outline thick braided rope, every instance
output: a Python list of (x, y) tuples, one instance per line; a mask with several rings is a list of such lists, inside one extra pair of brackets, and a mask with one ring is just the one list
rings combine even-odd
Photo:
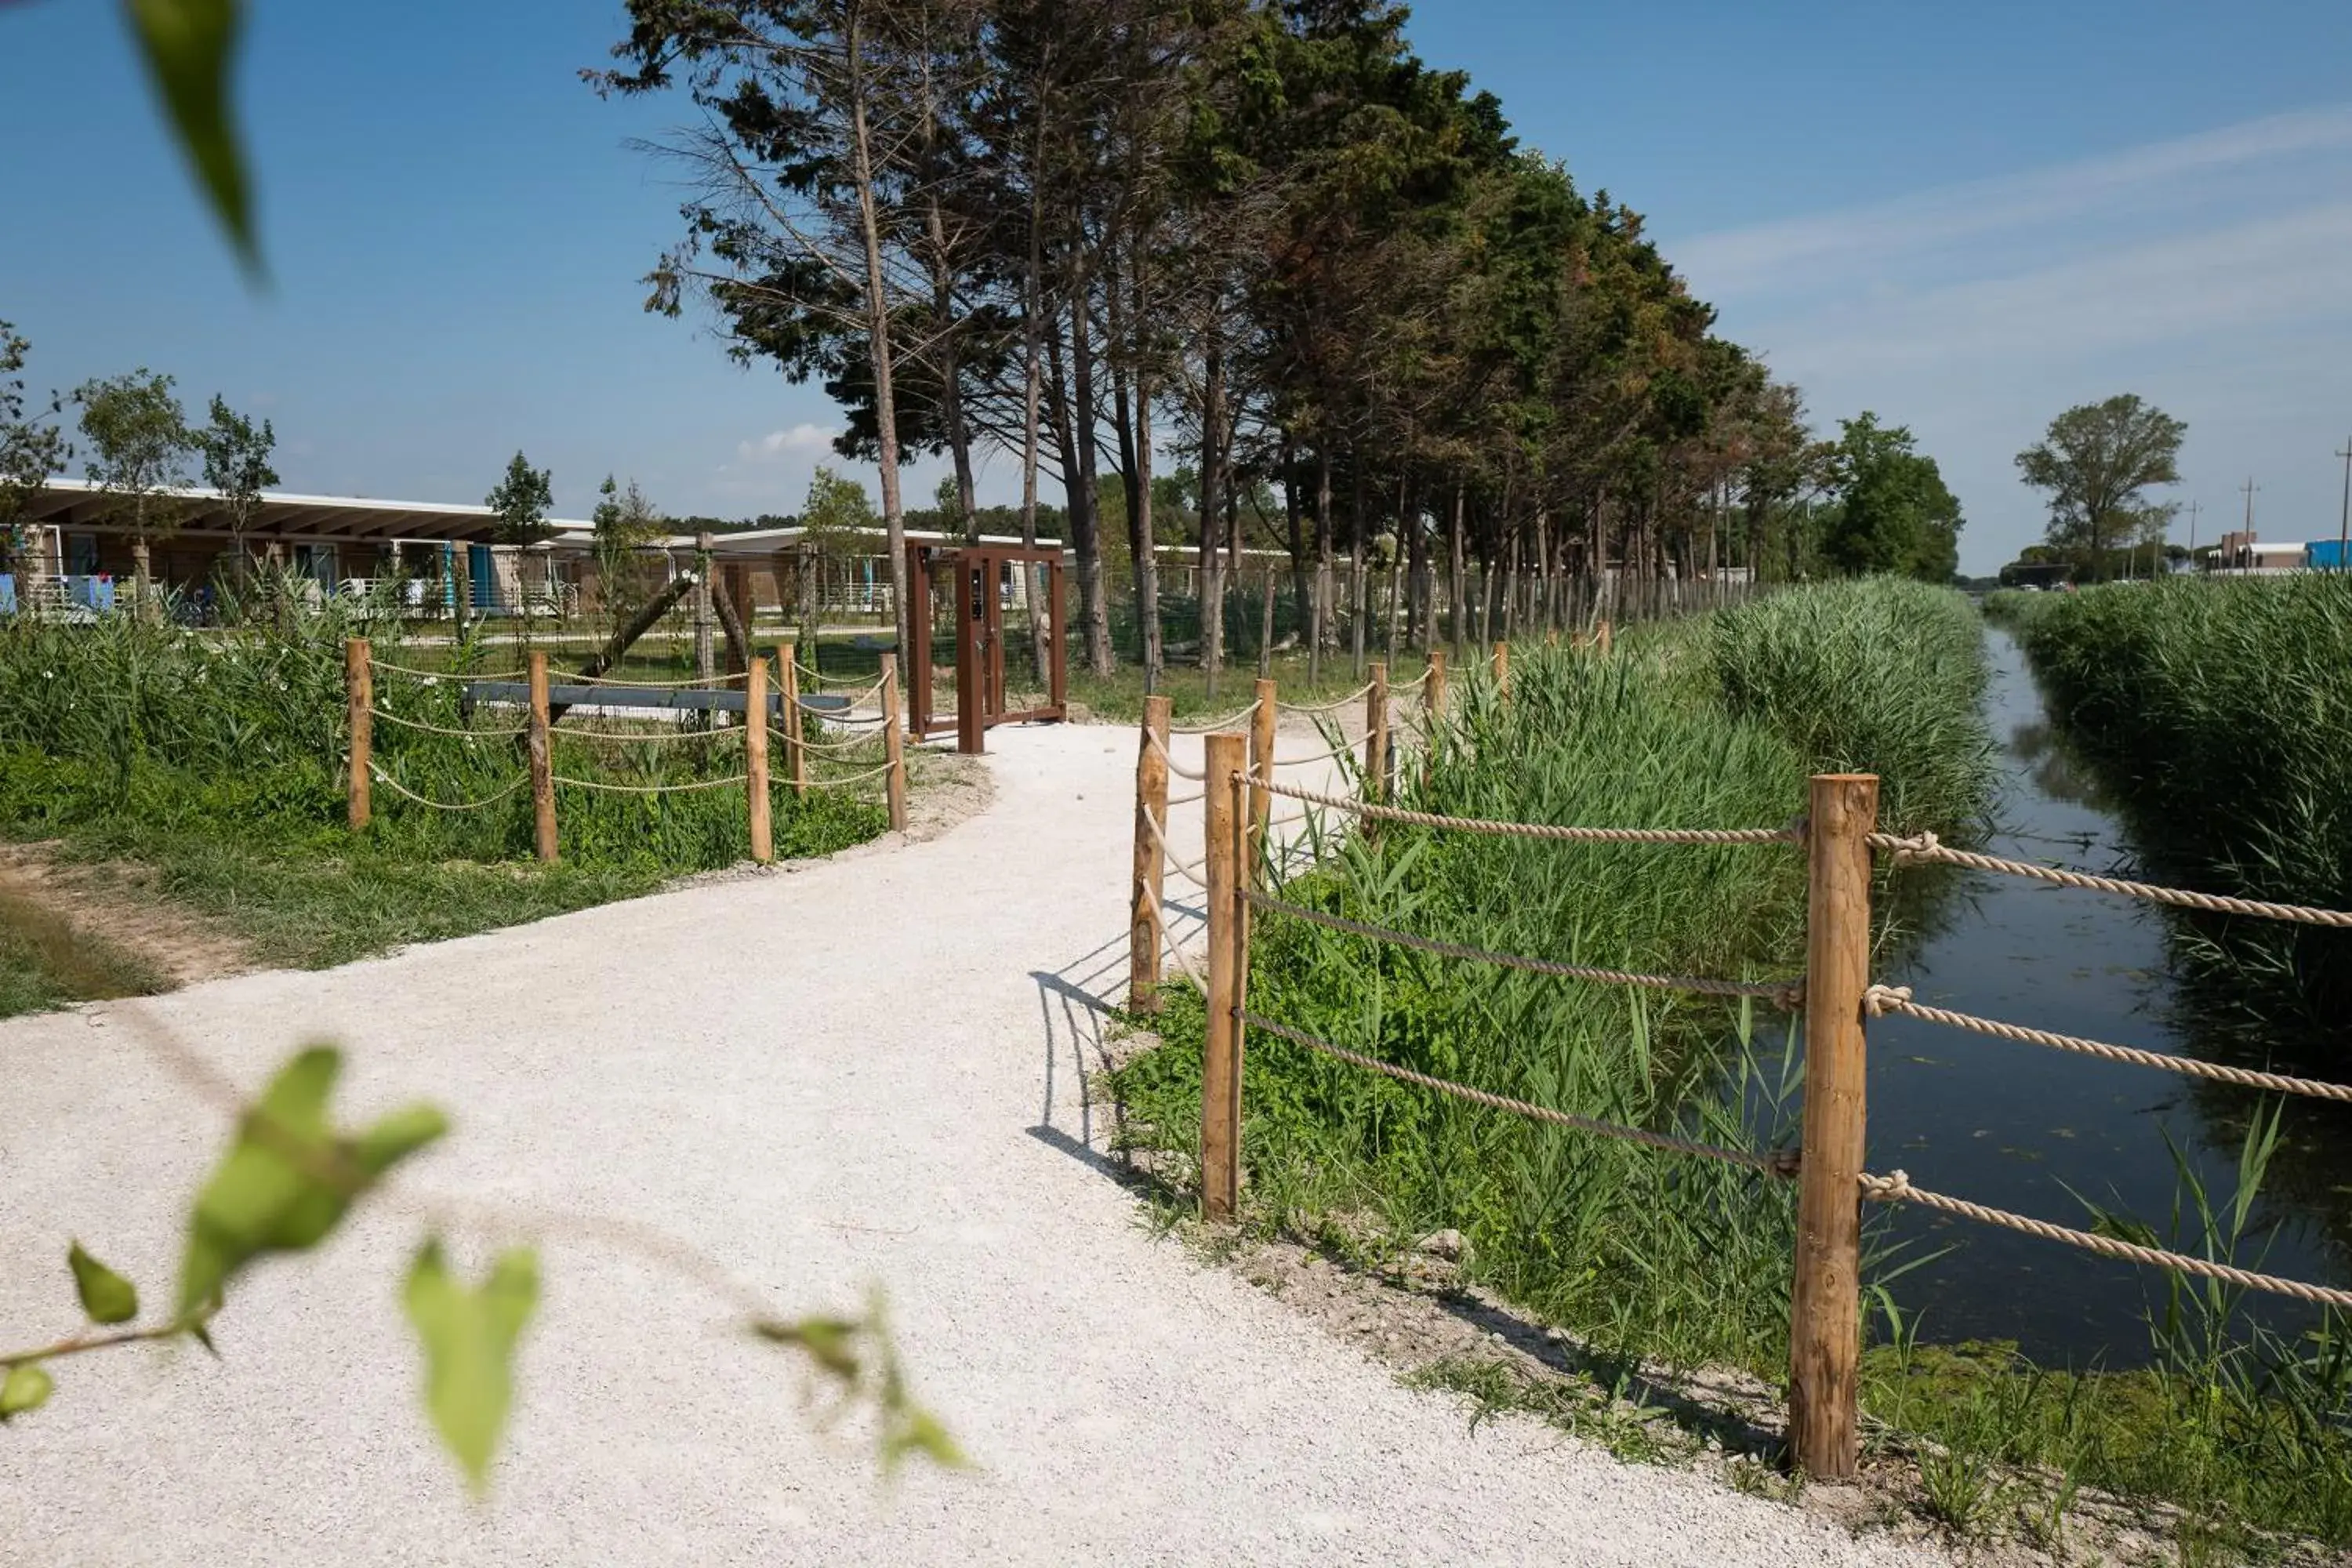
[(1886, 1177), (1864, 1173), (1859, 1178), (1863, 1195), (1874, 1201), (1908, 1203), (2128, 1262), (2168, 1269), (2325, 1306), (2352, 1309), (2352, 1292), (2270, 1276), (2209, 1260), (2063, 1226), (1911, 1186), (1907, 1173), (1898, 1169)]
[(891, 764), (886, 762), (878, 766), (844, 777), (811, 781), (815, 787), (831, 789), (856, 784), (871, 779), (891, 771)]
[(1329, 751), (1299, 757), (1275, 757), (1272, 763), (1276, 767), (1303, 766), (1344, 758), (1353, 758), (1358, 754), (1354, 744), (1343, 744)]
[(1611, 828), (1470, 819), (1414, 811), (1319, 793), (1280, 783), (1253, 781), (1244, 773), (1234, 776), (1274, 795), (1328, 806), (1367, 817), (1434, 828), (1510, 837), (1570, 841), (1700, 845), (1735, 845), (1801, 842), (1801, 830), (1794, 825), (1777, 828), (1712, 829)]
[(1297, 704), (1276, 701), (1277, 711), (1297, 714), (1319, 714), (1338, 711), (1360, 700), (1373, 689), (1372, 684), (1369, 683), (1342, 697), (1328, 702), (1317, 704)]
[(494, 680), (524, 679), (528, 670), (519, 669), (508, 671), (480, 671), (419, 668), (385, 660), (371, 653), (369, 662), (372, 670), (391, 672), (432, 680)]
[(1252, 717), (1257, 711), (1258, 703), (1255, 701), (1235, 712), (1219, 720), (1181, 726), (1171, 724), (1169, 731), (1172, 734), (1196, 735), (1211, 733), (1224, 730), (1242, 720)]
[(481, 731), (450, 728), (399, 716), (380, 708), (371, 707), (369, 710), (373, 716), (406, 729), (468, 740), (488, 738), (494, 739), (518, 737), (527, 732), (528, 726)]
[(1147, 729), (1142, 731), (1147, 744), (1160, 754), (1172, 774), (1190, 780), (1205, 782), (1207, 777), (1205, 767), (1197, 770), (1184, 767), (1176, 761), (1164, 744), (1153, 731)]
[(579, 779), (558, 774), (551, 776), (551, 784), (594, 792), (641, 795), (658, 795), (689, 792), (740, 785), (747, 782), (748, 774), (739, 774), (718, 779), (671, 784), (635, 785)]
[(553, 729), (551, 732), (556, 739), (579, 739), (607, 742), (662, 744), (691, 741), (707, 742), (741, 736), (743, 727), (730, 726), (724, 729), (702, 731), (680, 729), (666, 732), (625, 732), (577, 727)]
[(1183, 945), (1173, 933), (1168, 931), (1163, 913), (1155, 908), (1150, 914), (1158, 936), (1164, 941), (1164, 950), (1173, 960), (1178, 969), (1205, 995), (1208, 989), (1206, 981), (1192, 965), (1183, 949)]
[(1872, 847), (1894, 851), (1898, 864), (1918, 861), (1940, 863), (2038, 879), (2066, 887), (2110, 893), (2181, 907), (2341, 928), (2352, 928), (2352, 912), (2242, 899), (2110, 878), (1950, 848), (1940, 844), (1933, 833), (1924, 832), (1913, 837), (1880, 833), (1868, 836)]
[(1874, 984), (1864, 994), (1864, 1010), (1872, 1016), (1895, 1014), (2020, 1043), (2042, 1046), (2122, 1064), (2142, 1066), (2260, 1089), (2352, 1103), (2352, 1086), (2291, 1077), (2090, 1040), (1939, 1008), (1912, 1001), (1910, 988)]
[(496, 804), (514, 793), (528, 780), (528, 774), (520, 775), (504, 789), (479, 801), (449, 803), (433, 800), (411, 791), (377, 767), (371, 763), (370, 771), (373, 779), (404, 798), (436, 810), (457, 813), (478, 810)]
[(1164, 866), (1178, 872), (1197, 887), (1206, 889), (1205, 865), (1202, 861), (1187, 862), (1177, 857), (1164, 838), (1161, 826), (1147, 810), (1139, 816), (1148, 835), (1161, 854)]
[(1760, 997), (1790, 1011), (1802, 1004), (1803, 988), (1801, 982), (1741, 982), (1703, 977), (1651, 974), (1573, 964), (1505, 953), (1440, 941), (1357, 921), (1289, 903), (1251, 889), (1244, 891), (1243, 897), (1252, 907), (1296, 918), (1315, 925), (1459, 960), (1486, 963), (1512, 969), (1580, 981), (1722, 996)]
[(803, 739), (796, 742), (785, 732), (771, 725), (768, 730), (772, 737), (779, 742), (787, 745), (797, 744), (812, 753), (844, 753), (856, 751), (873, 745), (873, 737), (846, 737), (832, 742), (811, 741)]
[(1202, 802), (1205, 797), (1205, 791), (1196, 791), (1186, 795), (1168, 797), (1162, 803), (1164, 806), (1171, 807)]
[(803, 702), (803, 710), (814, 713), (824, 722), (849, 727), (870, 727), (887, 722), (888, 715), (880, 713), (860, 714), (845, 710), (809, 709)]
[(729, 686), (746, 679), (745, 673), (723, 674), (677, 680), (657, 680), (643, 679), (551, 672), (551, 678), (555, 683), (663, 689), (709, 689)]
[(1273, 1021), (1244, 1008), (1235, 1015), (1244, 1024), (1365, 1069), (1454, 1097), (1536, 1120), (1664, 1151), (1720, 1160), (1774, 1175), (1794, 1174), (1794, 1153), (1786, 1152), (1759, 1155), (1621, 1124), (1587, 1118), (1441, 1079), (1366, 1056)]

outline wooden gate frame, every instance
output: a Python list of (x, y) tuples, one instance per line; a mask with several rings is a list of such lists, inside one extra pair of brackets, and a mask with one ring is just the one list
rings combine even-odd
[[(1001, 723), (1067, 719), (1066, 627), (1063, 552), (1059, 546), (987, 545), (955, 547), (910, 542), (906, 546), (908, 592), (908, 731), (917, 740), (954, 730), (961, 754), (983, 753), (985, 730)], [(1006, 711), (1002, 581), (1005, 566), (1045, 566), (1049, 697), (1043, 707)], [(957, 712), (952, 721), (935, 718), (932, 685), (931, 591), (935, 570), (955, 574)], [(1034, 580), (1024, 585), (1036, 614)]]

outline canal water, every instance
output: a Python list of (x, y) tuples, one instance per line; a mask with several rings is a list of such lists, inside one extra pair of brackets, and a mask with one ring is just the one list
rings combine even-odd
[[(2095, 1204), (2144, 1221), (2169, 1244), (2176, 1199), (2188, 1203), (2177, 1163), (2191, 1165), (2218, 1209), (2235, 1195), (2242, 1127), (2267, 1096), (1900, 1018), (1881, 1017), (1870, 1026), (1869, 1168), (1903, 1168), (1917, 1185), (2084, 1229)], [(2108, 1042), (2263, 1066), (2263, 1044), (2207, 1021), (2168, 960), (2172, 915), (2141, 902), (1981, 872), (1906, 870), (1905, 879), (1931, 875), (1916, 935), (1880, 976), (1935, 1005)], [(2147, 1357), (2144, 1306), (2162, 1300), (2165, 1275), (1902, 1205), (1883, 1234), (1914, 1258), (1950, 1247), (1891, 1285), (1905, 1310), (1923, 1313), (1922, 1341), (2009, 1340), (2045, 1364), (2129, 1366)], [(2137, 868), (2131, 838), (2052, 730), (2021, 650), (2004, 629), (1990, 627), (1986, 716), (1999, 749), (2000, 796), (1990, 853), (2111, 874)], [(2240, 1262), (2315, 1283), (2352, 1284), (2345, 1261), (2352, 1220), (2352, 1121), (2337, 1107), (2295, 1102)], [(2287, 1329), (2308, 1321), (2293, 1303), (2257, 1301), (2263, 1321)], [(2179, 1234), (2199, 1251), (2193, 1217)]]

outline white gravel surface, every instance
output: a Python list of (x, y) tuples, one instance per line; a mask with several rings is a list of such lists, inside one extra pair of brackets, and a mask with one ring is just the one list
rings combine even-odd
[[(455, 1111), (458, 1133), (415, 1169), (419, 1187), (654, 1223), (688, 1239), (790, 1310), (855, 1303), (870, 1284), (887, 1290), (919, 1394), (945, 1416), (978, 1468), (878, 1486), (855, 1434), (813, 1434), (793, 1362), (735, 1334), (709, 1296), (593, 1243), (551, 1242), (510, 1441), (488, 1502), (472, 1504), (418, 1412), (418, 1367), (395, 1304), (415, 1217), (364, 1216), (319, 1258), (269, 1267), (245, 1281), (215, 1331), (226, 1360), (147, 1348), (58, 1363), (52, 1406), (0, 1434), (0, 1562), (37, 1563), (1532, 1563), (1825, 1564), (1942, 1561), (1670, 1469), (1633, 1468), (1517, 1418), (1471, 1427), (1454, 1399), (1413, 1390), (1252, 1287), (1150, 1234), (1097, 1156), (1108, 1125), (1082, 1079), (1099, 1057), (1098, 1005), (1122, 984), (1133, 741), (1123, 728), (998, 731), (992, 808), (929, 844), (883, 844), (788, 873), (709, 885), (319, 973), (255, 973), (141, 1005), (248, 1083), (306, 1038), (341, 1039), (354, 1058), (341, 1096), (352, 1117), (425, 1095)], [(218, 1119), (139, 1049), (116, 1007), (0, 1024), (0, 1331), (14, 1345), (69, 1331), (76, 1317), (62, 1259), (70, 1235), (166, 1298), (186, 1200), (224, 1139)], [(1198, 806), (1177, 813), (1178, 843), (1198, 844)], [(457, 1244), (476, 1267), (490, 1238)]]

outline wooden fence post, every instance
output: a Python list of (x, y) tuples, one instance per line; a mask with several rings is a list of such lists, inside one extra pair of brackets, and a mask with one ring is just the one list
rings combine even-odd
[(907, 781), (902, 716), (897, 658), (894, 651), (881, 654), (881, 691), (887, 765), (886, 793), (890, 827), (895, 831), (903, 831), (908, 826)]
[(780, 688), (785, 770), (796, 797), (806, 796), (807, 774), (796, 643), (779, 644)]
[(530, 716), (528, 740), (530, 782), (533, 805), (537, 858), (542, 862), (554, 862), (558, 857), (556, 813), (551, 770), (551, 752), (547, 655), (544, 651), (532, 651), (528, 659)]
[(1240, 733), (1218, 733), (1206, 737), (1205, 831), (1209, 963), (1206, 1032), (1202, 1074), (1201, 1157), (1203, 1215), (1210, 1222), (1229, 1223), (1234, 1216), (1238, 1194), (1244, 1033), (1240, 1018), (1247, 962), (1247, 939), (1239, 862), (1246, 742)]
[(1612, 648), (1612, 622), (1604, 616), (1599, 623), (1596, 632), (1598, 652), (1605, 657), (1611, 653)]
[(1129, 1008), (1146, 1015), (1159, 1011), (1164, 862), (1160, 841), (1168, 831), (1167, 804), (1169, 773), (1166, 754), (1171, 725), (1171, 699), (1161, 694), (1145, 698), (1136, 772), (1136, 815), (1132, 853)]
[(1849, 1479), (1857, 1468), (1857, 1369), (1860, 1349), (1859, 1258), (1860, 1177), (1864, 1157), (1866, 1061), (1863, 998), (1869, 981), (1871, 853), (1866, 837), (1876, 828), (1878, 779), (1873, 775), (1829, 774), (1811, 778), (1807, 835), (1809, 889), (1802, 1152), (1792, 1305), (1790, 1446), (1793, 1460), (1813, 1479)]
[(1387, 764), (1389, 740), (1388, 715), (1388, 665), (1382, 660), (1370, 664), (1370, 689), (1367, 695), (1367, 731), (1364, 757), (1365, 798), (1376, 802), (1384, 799), (1388, 771)]
[[(1255, 682), (1255, 705), (1252, 711), (1249, 736), (1249, 764), (1253, 779), (1259, 784), (1270, 784), (1274, 780), (1278, 697), (1276, 681), (1262, 678)], [(1272, 795), (1261, 787), (1251, 792), (1246, 870), (1253, 886), (1263, 887), (1265, 875), (1265, 848), (1269, 826)]]
[(1423, 714), (1425, 730), (1433, 732), (1435, 726), (1442, 719), (1446, 700), (1447, 656), (1444, 647), (1432, 647), (1424, 674), (1423, 687)]
[(1499, 640), (1493, 643), (1492, 658), (1493, 673), (1498, 696), (1507, 700), (1510, 687), (1509, 646), (1507, 640)]
[(766, 864), (773, 858), (770, 794), (768, 703), (767, 699), (767, 661), (754, 655), (746, 670), (746, 709), (743, 735), (746, 756), (746, 782), (751, 855), (755, 863)]
[(372, 746), (373, 684), (371, 647), (367, 638), (354, 637), (346, 641), (347, 710), (350, 743), (350, 775), (347, 789), (349, 826), (354, 833), (369, 826), (372, 808)]

